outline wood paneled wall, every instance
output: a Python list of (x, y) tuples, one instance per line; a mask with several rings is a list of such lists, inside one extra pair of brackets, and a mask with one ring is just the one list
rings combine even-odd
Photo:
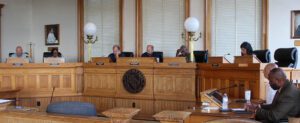
[(22, 66), (14, 66), (11, 64), (0, 64), (0, 89), (6, 90), (13, 89), (21, 89), (20, 94), (19, 92), (19, 97), (45, 97), (50, 96), (54, 86), (55, 90), (54, 96), (71, 96), (76, 95), (81, 93), (82, 79), (82, 64), (78, 63), (69, 63), (67, 64), (63, 64), (56, 66), (51, 66), (48, 64), (25, 64)]

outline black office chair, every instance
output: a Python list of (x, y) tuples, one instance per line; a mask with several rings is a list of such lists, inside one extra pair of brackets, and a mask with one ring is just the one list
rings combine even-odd
[(271, 54), (270, 50), (266, 49), (268, 50), (257, 50), (253, 51), (253, 55), (254, 53), (258, 59), (263, 63), (270, 63), (271, 61)]
[[(24, 54), (27, 56), (25, 57), (29, 57), (29, 53), (28, 52), (24, 52)], [(10, 57), (14, 54), (16, 53), (9, 53), (9, 57)]]
[(159, 58), (159, 62), (162, 63), (163, 61), (163, 52), (156, 51), (154, 52), (153, 53), (153, 57), (158, 58)]
[(134, 53), (132, 52), (122, 52), (121, 55), (123, 57), (134, 57)]
[(275, 51), (274, 57), (277, 62), (274, 62), (280, 67), (287, 67), (296, 68), (297, 66), (298, 57), (298, 53), (297, 48), (293, 47), (295, 48), (280, 48)]
[(196, 64), (197, 63), (207, 63), (208, 61), (208, 50), (204, 50), (206, 51), (193, 51)]
[(56, 102), (48, 105), (47, 108), (46, 112), (48, 113), (59, 114), (70, 115), (87, 116), (97, 116), (96, 106), (90, 103), (78, 102)]
[[(43, 54), (43, 58), (52, 57), (52, 53), (50, 52), (44, 52)], [(58, 55), (60, 58), (62, 56), (60, 52), (59, 51)]]

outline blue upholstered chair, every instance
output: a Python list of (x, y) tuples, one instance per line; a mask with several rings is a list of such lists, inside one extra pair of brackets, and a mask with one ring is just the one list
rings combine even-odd
[(95, 107), (94, 105), (90, 103), (78, 102), (56, 102), (48, 105), (46, 112), (49, 113), (59, 114), (70, 115), (88, 116), (97, 116), (97, 112)]

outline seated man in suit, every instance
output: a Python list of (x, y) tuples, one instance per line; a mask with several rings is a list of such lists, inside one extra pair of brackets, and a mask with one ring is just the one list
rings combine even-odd
[[(271, 85), (265, 85), (267, 86), (266, 90), (267, 88), (266, 95), (266, 102), (267, 104), (271, 104), (276, 92), (276, 90), (274, 90), (269, 86)], [(278, 66), (274, 63), (270, 63), (266, 65), (263, 72), (264, 72), (264, 76), (267, 80), (268, 79), (270, 71), (274, 69), (274, 68), (278, 68)], [(264, 106), (268, 107), (268, 105), (263, 105), (260, 107), (264, 107)]]
[(121, 51), (119, 50), (121, 50), (119, 45), (114, 45), (113, 48), (113, 53), (112, 53), (108, 56), (110, 59), (110, 61), (115, 63), (118, 58), (121, 57), (122, 57)]
[(147, 45), (147, 51), (146, 52), (142, 54), (142, 57), (155, 57), (153, 56), (154, 46), (152, 45)]
[(23, 53), (23, 50), (21, 46), (17, 46), (16, 48), (16, 52), (9, 57), (13, 58), (17, 58), (28, 59), (29, 61), (30, 63), (31, 61), (31, 59), (26, 55), (28, 54)]
[(284, 72), (281, 68), (275, 68), (270, 71), (270, 72), (268, 76), (269, 83), (272, 89), (277, 90), (277, 91), (273, 100), (272, 104), (262, 106), (254, 104), (247, 104), (246, 109), (249, 111), (255, 112), (255, 119), (266, 123), (275, 123), (280, 122), (281, 119), (287, 119), (288, 117), (292, 117), (299, 116), (300, 110), (300, 101), (299, 103), (300, 94), (299, 90), (288, 80)]

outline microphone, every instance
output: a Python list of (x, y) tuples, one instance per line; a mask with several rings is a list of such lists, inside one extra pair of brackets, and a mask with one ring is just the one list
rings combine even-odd
[(232, 55), (229, 53), (227, 53), (223, 55), (224, 57), (228, 55)]
[(55, 90), (55, 86), (53, 86), (52, 95), (51, 93), (50, 103), (52, 103), (53, 95)]
[(231, 55), (230, 53), (226, 53), (228, 54), (224, 54), (223, 56), (226, 61), (228, 61), (228, 63), (232, 63), (225, 57)]
[[(232, 88), (237, 87), (239, 86), (236, 84), (226, 87), (215, 90), (209, 93), (208, 95), (212, 95), (214, 93), (218, 91)], [(243, 86), (243, 85), (242, 84), (242, 86)]]

